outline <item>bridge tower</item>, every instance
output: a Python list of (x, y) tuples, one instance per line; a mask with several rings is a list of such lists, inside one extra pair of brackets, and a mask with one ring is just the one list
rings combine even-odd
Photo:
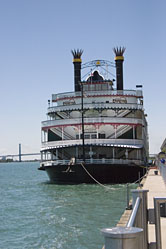
[(19, 162), (21, 162), (21, 144), (19, 144)]

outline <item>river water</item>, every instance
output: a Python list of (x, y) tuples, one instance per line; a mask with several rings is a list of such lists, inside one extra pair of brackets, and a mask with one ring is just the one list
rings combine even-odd
[[(107, 185), (107, 189), (99, 185), (94, 184), (66, 185), (61, 185), (49, 184), (47, 174), (42, 171), (38, 171), (39, 162), (24, 162), (20, 163), (16, 162), (14, 163), (0, 163), (0, 249), (89, 249), (101, 249), (104, 242), (104, 239), (100, 231), (103, 228), (115, 226), (123, 212), (126, 206), (126, 185)], [(134, 188), (133, 184), (131, 187)]]

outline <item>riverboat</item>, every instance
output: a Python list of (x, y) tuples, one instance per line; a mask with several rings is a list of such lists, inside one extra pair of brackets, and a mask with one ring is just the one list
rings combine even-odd
[[(104, 60), (96, 60), (82, 64), (81, 58), (83, 51), (78, 49), (72, 51), (74, 68), (74, 91), (55, 94), (52, 94), (52, 103), (50, 106), (50, 100), (47, 111), (48, 119), (42, 122), (42, 137), (40, 170), (46, 171), (52, 183), (63, 184), (98, 183), (126, 183), (135, 181), (144, 174), (147, 165), (148, 153), (148, 136), (146, 115), (144, 111), (142, 86), (137, 85), (134, 90), (126, 90), (123, 86), (123, 65), (125, 48), (121, 47), (113, 48), (115, 55), (115, 63)], [(115, 78), (110, 79), (110, 75), (107, 70), (109, 66), (117, 72)], [(85, 80), (81, 79), (81, 71), (85, 69), (91, 68)], [(102, 69), (106, 72), (105, 76), (101, 73)]]

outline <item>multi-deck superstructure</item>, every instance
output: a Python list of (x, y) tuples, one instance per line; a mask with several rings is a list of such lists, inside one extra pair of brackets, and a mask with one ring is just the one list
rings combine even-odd
[(71, 92), (56, 94), (52, 94), (52, 106), (48, 108), (48, 120), (42, 122), (42, 133), (41, 164), (40, 169), (46, 170), (51, 181), (57, 183), (95, 183), (96, 181), (104, 183), (122, 183), (134, 181), (141, 175), (142, 175), (147, 162), (148, 152), (148, 146), (147, 123), (144, 112), (142, 90), (124, 90), (123, 85), (123, 55), (125, 48), (114, 48), (115, 56), (116, 78), (116, 87), (113, 86), (113, 80), (105, 79), (100, 73), (100, 67), (108, 62), (99, 60), (91, 62), (92, 65), (96, 64), (97, 69), (90, 73), (85, 81), (81, 81), (81, 70), (86, 64), (82, 64), (81, 56), (83, 51), (79, 50), (72, 51), (73, 57), (74, 71), (75, 91)]

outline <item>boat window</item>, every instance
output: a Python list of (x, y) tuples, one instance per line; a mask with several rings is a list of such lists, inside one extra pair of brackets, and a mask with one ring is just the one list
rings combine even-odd
[(91, 138), (94, 139), (98, 138), (97, 137), (97, 134), (91, 134)]
[(99, 137), (99, 138), (104, 139), (105, 138), (105, 134), (103, 133), (101, 134), (100, 132)]
[(76, 138), (77, 139), (79, 139), (79, 135), (77, 133)]

